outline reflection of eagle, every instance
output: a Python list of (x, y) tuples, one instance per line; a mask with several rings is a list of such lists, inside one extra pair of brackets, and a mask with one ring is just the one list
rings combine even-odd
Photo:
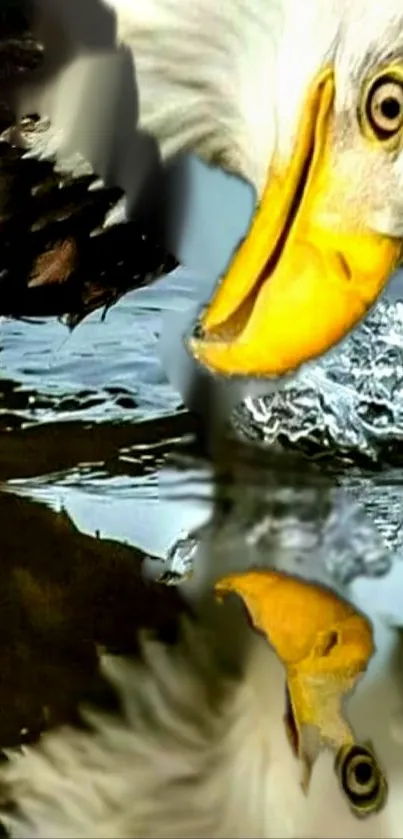
[(138, 76), (141, 125), (157, 137), (165, 158), (183, 150), (191, 150), (252, 182), (257, 191), (259, 206), (250, 230), (203, 318), (198, 339), (193, 344), (193, 352), (212, 369), (226, 373), (271, 375), (289, 370), (338, 342), (372, 305), (399, 260), (403, 230), (401, 205), (403, 106), (402, 16), (395, 0), (387, 0), (382, 6), (362, 0), (253, 0), (247, 4), (244, 0), (193, 0), (108, 0), (107, 4), (116, 12), (118, 37), (132, 47)]
[[(39, 564), (30, 539), (16, 542), (27, 566), (18, 590), (30, 625), (47, 628), (52, 639), (64, 614), (75, 638), (95, 638), (103, 646), (133, 651), (136, 626), (144, 627), (141, 659), (103, 657), (105, 671), (117, 688), (123, 715), (89, 719), (95, 731), (67, 728), (44, 734), (38, 745), (14, 756), (0, 775), (0, 818), (15, 837), (177, 837), (326, 837), (399, 838), (403, 814), (401, 801), (402, 747), (391, 732), (391, 720), (402, 704), (401, 647), (396, 631), (375, 620), (376, 657), (348, 705), (348, 716), (361, 743), (369, 739), (390, 786), (386, 806), (379, 812), (361, 820), (350, 811), (353, 800), (372, 811), (380, 801), (373, 775), (349, 773), (345, 786), (350, 798), (343, 795), (334, 771), (334, 753), (322, 751), (313, 773), (307, 799), (300, 788), (301, 768), (291, 749), (284, 723), (286, 704), (284, 671), (265, 639), (251, 629), (240, 601), (228, 598), (220, 605), (203, 596), (216, 576), (275, 561), (283, 568), (311, 571), (309, 548), (303, 552), (305, 528), (320, 535), (329, 500), (327, 485), (309, 465), (295, 478), (300, 462), (280, 460), (284, 469), (279, 482), (278, 461), (262, 452), (231, 445), (235, 466), (226, 468), (215, 497), (215, 512), (211, 525), (199, 534), (198, 554), (192, 575), (180, 589), (140, 580), (138, 558), (125, 547), (123, 556), (116, 545), (78, 534), (39, 506), (34, 518), (48, 523), (49, 544), (60, 546), (58, 565), (51, 563), (43, 584), (43, 560)], [(325, 564), (316, 553), (316, 575), (328, 583)], [(281, 521), (289, 538), (284, 541), (275, 534)], [(272, 525), (262, 538), (262, 512)], [(300, 561), (292, 565), (290, 538)], [(296, 731), (288, 708), (288, 733)], [(25, 532), (39, 536), (46, 531), (30, 527)], [(378, 595), (384, 580), (371, 581)], [(193, 618), (182, 608), (186, 602), (192, 606)], [(59, 658), (52, 640), (50, 659)], [(292, 510), (291, 532), (284, 524)], [(7, 536), (6, 547), (15, 544), (12, 534)], [(256, 455), (262, 470), (253, 467)], [(298, 646), (303, 633), (294, 633)], [(296, 540), (295, 515), (299, 524)]]
[[(45, 735), (41, 745), (12, 761), (1, 780), (6, 782), (5, 793), (20, 809), (7, 809), (2, 818), (13, 837), (113, 837), (117, 839), (149, 836), (158, 839), (217, 837), (325, 837), (329, 839), (338, 837), (400, 837), (402, 820), (401, 781), (403, 762), (402, 748), (391, 741), (390, 718), (401, 700), (395, 678), (399, 664), (386, 656), (376, 679), (367, 676), (353, 700), (352, 722), (370, 736), (388, 776), (389, 796), (384, 811), (361, 820), (353, 815), (338, 786), (330, 753), (323, 753), (314, 771), (308, 798), (301, 791), (299, 767), (289, 745), (283, 721), (285, 702), (283, 669), (265, 641), (248, 628), (243, 614), (229, 617), (226, 606), (217, 607), (214, 625), (188, 625), (180, 646), (145, 639), (143, 664), (117, 659), (105, 659), (105, 669), (119, 691), (124, 718), (89, 717), (96, 732), (66, 729)], [(371, 777), (356, 775), (356, 783), (350, 775), (349, 794), (371, 800), (374, 790)], [(393, 638), (383, 627), (377, 638), (381, 656)]]

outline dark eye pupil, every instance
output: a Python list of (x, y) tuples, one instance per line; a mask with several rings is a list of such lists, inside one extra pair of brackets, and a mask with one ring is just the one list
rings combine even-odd
[(358, 784), (363, 786), (369, 783), (372, 777), (372, 767), (365, 761), (360, 763), (356, 766), (354, 770), (356, 779)]
[(401, 110), (400, 102), (396, 98), (392, 97), (388, 97), (383, 100), (381, 106), (381, 110), (382, 114), (386, 119), (390, 120), (394, 120), (398, 118)]

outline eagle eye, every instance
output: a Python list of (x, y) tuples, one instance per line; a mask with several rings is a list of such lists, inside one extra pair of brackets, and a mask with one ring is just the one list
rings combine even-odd
[(403, 127), (403, 79), (402, 81), (390, 74), (382, 74), (373, 81), (366, 93), (365, 110), (366, 119), (374, 135), (381, 141), (389, 140), (399, 134)]

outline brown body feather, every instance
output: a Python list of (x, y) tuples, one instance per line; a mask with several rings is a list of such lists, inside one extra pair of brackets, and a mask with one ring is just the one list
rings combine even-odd
[(104, 188), (88, 189), (96, 180), (96, 175), (89, 170), (70, 176), (56, 171), (53, 162), (24, 157), (32, 129), (38, 130), (38, 119), (26, 120), (21, 130), (17, 129), (13, 101), (15, 92), (42, 60), (42, 48), (32, 37), (29, 13), (21, 0), (5, 0), (0, 13), (0, 129), (3, 133), (0, 143), (0, 314), (13, 317), (66, 316), (69, 326), (73, 327), (92, 310), (109, 306), (129, 291), (147, 284), (175, 267), (176, 262), (161, 246), (149, 225), (133, 222), (104, 227), (106, 216), (122, 195), (121, 190)]

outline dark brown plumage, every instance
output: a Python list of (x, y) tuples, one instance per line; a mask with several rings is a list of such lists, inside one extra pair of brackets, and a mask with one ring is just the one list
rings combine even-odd
[[(29, 7), (20, 0), (2, 0), (0, 15), (0, 129), (3, 133), (0, 143), (0, 314), (13, 317), (64, 316), (71, 328), (90, 312), (101, 307), (108, 307), (128, 291), (147, 284), (175, 267), (176, 262), (155, 239), (151, 231), (134, 222), (103, 228), (106, 214), (123, 194), (117, 189), (88, 189), (97, 176), (89, 175), (73, 178), (56, 172), (53, 163), (24, 157), (25, 150), (21, 134), (16, 127), (13, 100), (15, 90), (42, 61), (42, 47), (31, 36)], [(30, 129), (29, 121), (24, 124), (24, 133)]]

